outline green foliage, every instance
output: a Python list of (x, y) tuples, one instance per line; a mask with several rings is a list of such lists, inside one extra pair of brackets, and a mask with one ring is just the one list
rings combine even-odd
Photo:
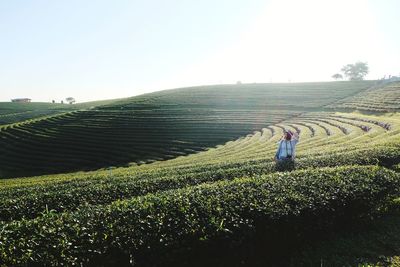
[[(346, 82), (281, 84), (250, 84), (209, 86), (168, 90), (117, 101), (105, 105), (2, 127), (0, 133), (0, 176), (4, 178), (97, 169), (110, 166), (125, 166), (131, 163), (140, 164), (169, 159), (205, 150), (260, 130), (268, 125), (272, 125), (309, 110), (318, 109), (322, 106), (370, 87), (374, 83), (370, 81)], [(74, 108), (79, 105), (60, 105), (66, 108)]]
[(352, 81), (363, 80), (364, 77), (368, 74), (369, 70), (368, 64), (365, 62), (360, 62), (360, 61), (353, 64), (348, 64), (344, 66), (341, 70), (344, 74), (347, 77)]
[(83, 103), (72, 105), (66, 105), (55, 103), (36, 102), (28, 103), (22, 103), (0, 102), (0, 125), (10, 124), (40, 118), (46, 116), (50, 116), (78, 110), (85, 109), (93, 108), (100, 105), (109, 104), (116, 100), (106, 100), (104, 101), (95, 101)]
[[(83, 207), (76, 212), (59, 214), (49, 213), (37, 219), (16, 221), (2, 225), (2, 234), (0, 238), (0, 258), (5, 264), (16, 265), (30, 263), (53, 265), (66, 264), (112, 264), (119, 259), (126, 265), (130, 260), (139, 263), (151, 259), (152, 262), (175, 261), (179, 263), (179, 256), (184, 258), (185, 252), (198, 248), (205, 242), (209, 245), (235, 239), (239, 244), (247, 238), (259, 233), (267, 233), (292, 232), (295, 228), (297, 234), (293, 236), (288, 235), (283, 239), (284, 243), (296, 240), (300, 236), (321, 228), (325, 229), (344, 219), (350, 220), (365, 216), (398, 192), (400, 180), (397, 174), (384, 168), (367, 166), (363, 167), (352, 166), (337, 168), (280, 173), (253, 179), (242, 179), (220, 182), (164, 192), (124, 201), (119, 201), (107, 206), (91, 206)], [(265, 238), (266, 246), (273, 247), (276, 242)], [(274, 257), (267, 251), (265, 257)]]
[(332, 74), (332, 78), (336, 80), (343, 79), (343, 76), (341, 74), (337, 73), (333, 75)]
[(393, 170), (398, 171), (396, 172), (400, 172), (400, 163), (398, 164), (396, 164), (392, 166)]
[(329, 105), (329, 107), (336, 108), (344, 108), (348, 109), (369, 111), (380, 112), (395, 112), (400, 110), (400, 82), (394, 82), (387, 84), (378, 84), (374, 87), (368, 90), (366, 90), (355, 95), (338, 101), (336, 103)]
[[(207, 182), (213, 182), (223, 180), (231, 180), (237, 177), (252, 176), (275, 172), (277, 167), (275, 163), (267, 160), (262, 160), (243, 163), (220, 164), (216, 166), (205, 165), (186, 168), (181, 171), (174, 170), (166, 171), (162, 169), (149, 173), (129, 174), (116, 174), (112, 176), (106, 171), (93, 177), (87, 176), (83, 179), (69, 180), (62, 180), (56, 183), (33, 183), (28, 186), (5, 188), (0, 191), (0, 221), (8, 221), (26, 218), (34, 218), (41, 215), (47, 210), (51, 210), (59, 212), (74, 210), (83, 205), (90, 204), (107, 204), (118, 199), (134, 197), (162, 191), (196, 185)], [(331, 154), (301, 158), (296, 161), (296, 169), (343, 166), (348, 165), (359, 165), (378, 164), (384, 166), (390, 166), (400, 162), (400, 149), (396, 147), (380, 147), (363, 150), (351, 151), (345, 153)]]
[(344, 232), (337, 232), (331, 235), (321, 242), (308, 245), (294, 256), (292, 261), (296, 263), (296, 266), (319, 266), (322, 261), (323, 266), (394, 266), (398, 266), (400, 255), (398, 248), (400, 247), (400, 213), (387, 215), (370, 220), (366, 220), (351, 227)]
[[(164, 91), (118, 101), (99, 107), (39, 118), (0, 127), (0, 177), (57, 172), (64, 170), (107, 167), (133, 161), (137, 164), (126, 168), (107, 168), (95, 171), (0, 180), (0, 265), (60, 265), (125, 266), (133, 263), (139, 266), (236, 266), (318, 265), (318, 254), (329, 260), (329, 249), (319, 251), (315, 257), (306, 256), (297, 262), (292, 253), (302, 250), (304, 244), (316, 247), (325, 240), (385, 212), (397, 210), (392, 199), (399, 196), (400, 132), (400, 118), (397, 113), (382, 116), (325, 112), (308, 112), (337, 99), (358, 92), (372, 84), (366, 81), (309, 84), (213, 86)], [(297, 147), (294, 171), (280, 170), (272, 160), (282, 132), (289, 129), (300, 133), (300, 142)], [(364, 263), (369, 261), (343, 257), (333, 263), (340, 265)], [(363, 92), (368, 94), (383, 88), (371, 88)], [(275, 94), (278, 87), (283, 94)], [(380, 108), (376, 101), (372, 106)]]

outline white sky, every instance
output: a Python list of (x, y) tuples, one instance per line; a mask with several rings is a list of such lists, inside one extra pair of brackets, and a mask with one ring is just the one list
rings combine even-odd
[(0, 46), (0, 102), (16, 97), (29, 97), (36, 101), (60, 100), (68, 96), (73, 96), (79, 101), (127, 97), (155, 90), (197, 85), (241, 82), (273, 82), (326, 81), (344, 65), (360, 60), (368, 62), (370, 69), (369, 79), (376, 79), (386, 75), (400, 75), (400, 1), (344, 0), (327, 1), (307, 0), (303, 1), (287, 0), (257, 1), (160, 1), (89, 1), (84, 6), (78, 0), (53, 2), (40, 0), (28, 6), (17, 0), (11, 4), (0, 2), (0, 33), (3, 37)]

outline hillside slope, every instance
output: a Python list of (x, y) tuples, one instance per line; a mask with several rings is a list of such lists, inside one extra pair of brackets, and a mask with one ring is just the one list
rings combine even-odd
[(0, 125), (10, 124), (38, 118), (45, 116), (49, 116), (57, 114), (64, 113), (77, 110), (93, 108), (96, 106), (102, 105), (109, 104), (116, 100), (106, 100), (104, 101), (96, 101), (74, 104), (74, 105), (54, 103), (37, 102), (27, 103), (0, 102)]
[(396, 112), (400, 111), (400, 82), (388, 82), (390, 83), (378, 84), (368, 90), (362, 91), (354, 95), (340, 100), (328, 106), (328, 107), (336, 109), (344, 109), (365, 111), (378, 112)]
[(270, 125), (311, 110), (318, 110), (323, 106), (347, 96), (355, 94), (370, 87), (374, 83), (371, 81), (354, 82), (305, 83), (293, 84), (256, 84), (209, 86), (168, 90), (122, 100), (87, 110), (81, 110), (32, 121), (13, 124), (0, 128), (0, 177), (24, 176), (37, 174), (56, 173), (80, 170), (91, 170), (111, 166), (121, 166), (131, 163), (139, 164), (168, 159), (206, 149), (246, 135)]
[[(382, 113), (370, 114), (316, 111), (322, 108), (300, 107), (301, 103), (285, 102), (286, 106), (297, 106), (290, 110), (302, 113), (270, 124), (260, 130), (202, 152), (181, 156), (168, 160), (122, 168), (11, 179), (0, 179), (0, 262), (10, 266), (76, 265), (85, 266), (161, 266), (321, 266), (391, 266), (399, 261), (400, 179), (400, 113)], [(289, 129), (300, 134), (295, 165), (275, 165), (273, 157), (283, 132)], [(132, 98), (96, 110), (108, 115), (118, 110), (143, 111), (151, 100), (143, 96), (139, 99), (142, 106), (132, 104)], [(161, 97), (151, 103), (163, 103), (162, 108), (172, 103)], [(259, 103), (253, 99), (253, 107)]]
[[(337, 234), (347, 237), (346, 231), (362, 224), (367, 225), (378, 209), (398, 195), (400, 184), (400, 175), (383, 167), (397, 169), (400, 163), (400, 115), (369, 116), (353, 113), (308, 112), (297, 118), (270, 125), (259, 132), (204, 152), (139, 166), (83, 173), (0, 180), (0, 222), (3, 232), (0, 238), (0, 259), (10, 265), (39, 264), (57, 265), (56, 264), (93, 266), (102, 264), (109, 265), (128, 266), (132, 260), (140, 266), (151, 266), (167, 262), (169, 266), (277, 266), (318, 266), (323, 256), (325, 266), (356, 266), (385, 259), (395, 254), (397, 241), (382, 230), (371, 242), (380, 240), (372, 245), (361, 229), (357, 232), (365, 242), (361, 245), (370, 248), (366, 255), (353, 241), (345, 256), (332, 256), (346, 245), (347, 240), (335, 243), (336, 248), (326, 244), (323, 250), (317, 245)], [(300, 134), (295, 172), (278, 172), (272, 159), (279, 139), (284, 129), (297, 130)], [(311, 253), (305, 256), (300, 253), (306, 245), (312, 245), (319, 249), (318, 255)], [(291, 255), (297, 255), (296, 265), (291, 260)], [(384, 227), (391, 227), (383, 220)]]

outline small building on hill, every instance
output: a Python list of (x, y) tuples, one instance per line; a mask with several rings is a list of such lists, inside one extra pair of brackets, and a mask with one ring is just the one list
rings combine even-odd
[(31, 99), (29, 98), (15, 98), (17, 99), (12, 99), (11, 102), (22, 103), (27, 103), (31, 102)]

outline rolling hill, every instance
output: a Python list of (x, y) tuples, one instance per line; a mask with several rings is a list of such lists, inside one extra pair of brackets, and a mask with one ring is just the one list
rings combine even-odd
[[(25, 145), (32, 133), (32, 125), (37, 125), (35, 135), (41, 136), (46, 128), (50, 137), (53, 133), (47, 125), (39, 127), (41, 121), (56, 120), (55, 126), (71, 125), (70, 131), (75, 133), (92, 126), (99, 132), (109, 133), (94, 126), (112, 125), (115, 132), (139, 121), (153, 126), (162, 125), (164, 130), (186, 119), (197, 123), (175, 125), (175, 133), (185, 125), (190, 125), (191, 132), (179, 135), (178, 141), (196, 134), (192, 145), (207, 139), (200, 139), (207, 133), (224, 143), (204, 141), (204, 151), (176, 154), (171, 159), (127, 167), (0, 180), (0, 262), (12, 266), (39, 265), (128, 266), (359, 266), (393, 266), (400, 261), (400, 154), (400, 114), (395, 112), (335, 112), (330, 105), (364, 94), (370, 94), (384, 87), (371, 87), (372, 82), (339, 82), (333, 83), (293, 84), (281, 85), (279, 94), (274, 93), (273, 85), (252, 85), (179, 89), (154, 93), (120, 101), (85, 111), (73, 112), (29, 123), (15, 124), (15, 128), (25, 125), (27, 132), (2, 130), (0, 134), (15, 133)], [(300, 134), (295, 166), (277, 166), (273, 158), (283, 131), (289, 129)], [(220, 128), (233, 121), (241, 121), (231, 129), (245, 129), (239, 138), (219, 134), (210, 126), (213, 121)], [(370, 99), (371, 103), (378, 103), (379, 94), (372, 94), (376, 99)], [(171, 118), (175, 119), (169, 124), (161, 124)], [(31, 148), (38, 147), (42, 142), (38, 141)], [(43, 149), (42, 156), (52, 151)], [(103, 139), (96, 137), (99, 147)], [(128, 140), (118, 137), (119, 143)], [(198, 125), (207, 126), (200, 131)], [(111, 124), (116, 119), (121, 124)]]
[(104, 101), (95, 101), (76, 104), (72, 105), (66, 104), (38, 102), (26, 103), (0, 102), (0, 126), (3, 125), (15, 123), (39, 118), (46, 116), (51, 116), (57, 114), (69, 112), (77, 110), (94, 108), (96, 106), (108, 104), (116, 100), (106, 100)]
[(400, 109), (400, 82), (392, 82), (388, 84), (379, 84), (367, 90), (358, 93), (354, 95), (340, 100), (328, 106), (334, 108), (342, 108), (346, 109), (355, 110), (377, 112), (398, 112)]
[(258, 131), (267, 126), (308, 111), (318, 110), (322, 107), (345, 97), (356, 94), (371, 87), (374, 81), (352, 82), (305, 83), (293, 84), (258, 84), (210, 86), (167, 90), (113, 102), (85, 109), (77, 110), (52, 116), (6, 125), (0, 128), (0, 177), (24, 176), (82, 170), (92, 170), (112, 166), (127, 166), (131, 164), (140, 164), (169, 159), (207, 149)]

